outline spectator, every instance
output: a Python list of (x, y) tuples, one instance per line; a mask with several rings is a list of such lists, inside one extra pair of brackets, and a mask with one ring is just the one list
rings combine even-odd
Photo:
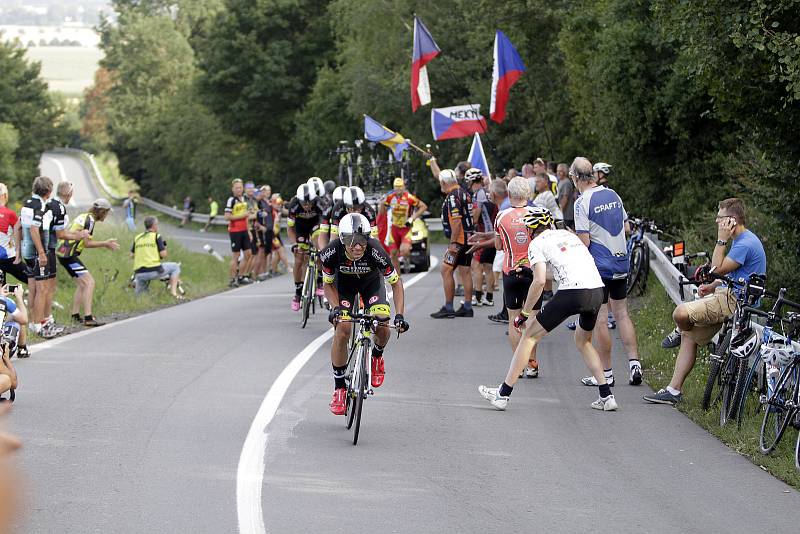
[(555, 221), (563, 220), (563, 215), (559, 206), (551, 190), (550, 182), (547, 174), (541, 172), (536, 175), (535, 182), (535, 187), (533, 204), (549, 210)]
[(271, 197), (271, 202), (273, 210), (273, 221), (274, 219), (272, 249), (273, 255), (271, 269), (272, 276), (277, 276), (283, 273), (278, 269), (279, 263), (283, 264), (284, 272), (289, 272), (291, 269), (286, 251), (283, 245), (282, 239), (280, 235), (280, 220), (282, 216), (282, 211), (284, 202), (279, 193), (274, 193)]
[(187, 196), (184, 200), (183, 204), (183, 208), (184, 216), (180, 223), (179, 227), (183, 227), (187, 222), (191, 222), (191, 217), (196, 208), (196, 206), (191, 196)]
[(207, 222), (200, 232), (206, 232), (217, 216), (219, 207), (218, 204), (211, 195), (208, 196), (209, 210), (209, 217)]
[(124, 200), (123, 204), (123, 208), (125, 211), (125, 221), (131, 231), (134, 232), (136, 231), (135, 215), (136, 209), (136, 205), (137, 201), (134, 190), (129, 190), (128, 197)]
[(258, 233), (256, 227), (258, 208), (258, 203), (257, 192), (254, 182), (248, 181), (245, 185), (245, 200), (247, 204), (248, 216), (248, 233), (250, 240), (250, 255), (243, 268), (246, 275), (251, 281), (256, 279), (255, 267), (258, 256)]
[(257, 209), (256, 218), (254, 222), (254, 231), (256, 235), (256, 240), (258, 244), (257, 255), (254, 261), (254, 271), (259, 281), (267, 280), (268, 276), (267, 272), (268, 268), (272, 245), (272, 240), (274, 235), (273, 228), (274, 226), (272, 209), (269, 198), (269, 193), (270, 189), (267, 185), (260, 187), (256, 195), (257, 205)]
[(151, 280), (158, 279), (165, 275), (169, 275), (170, 285), (170, 292), (178, 301), (184, 298), (178, 294), (177, 290), (180, 279), (180, 264), (173, 262), (163, 262), (168, 255), (166, 242), (158, 232), (158, 219), (153, 216), (147, 216), (144, 220), (145, 232), (138, 234), (133, 241), (130, 253), (134, 263), (134, 274), (135, 294), (138, 295), (147, 290)]
[(47, 264), (47, 234), (42, 231), (46, 203), (52, 193), (53, 185), (51, 178), (40, 176), (33, 181), (32, 195), (24, 204), (20, 212), (20, 219), (23, 237), (21, 251), (27, 267), (29, 292), (28, 301), (30, 309), (29, 320), (30, 327), (34, 333), (39, 334), (41, 327), (39, 313), (41, 313), (43, 303), (38, 295), (40, 284), (48, 279)]
[(533, 164), (529, 163), (524, 163), (521, 169), (521, 173), (522, 177), (528, 180), (530, 190), (535, 197), (536, 185), (536, 173)]
[[(23, 346), (23, 333), (25, 329), (24, 325), (27, 323), (27, 311), (24, 303), (22, 286), (17, 285), (13, 293), (15, 300), (9, 299), (8, 286), (0, 286), (0, 297), (3, 301), (3, 306), (4, 310), (1, 318), (3, 324), (8, 320), (16, 322), (20, 327), (20, 337), (18, 343), (18, 349)], [(9, 348), (6, 342), (2, 344), (3, 351), (0, 357), (0, 397), (10, 390), (17, 388), (17, 374), (10, 360)]]
[(251, 254), (251, 246), (248, 228), (248, 221), (249, 215), (247, 203), (243, 196), (244, 186), (241, 179), (234, 179), (231, 186), (233, 195), (227, 201), (224, 214), (225, 219), (228, 223), (228, 229), (232, 252), (230, 268), (230, 287), (237, 287), (243, 284), (250, 284), (251, 280), (245, 276), (246, 272), (244, 268), (248, 265)]
[(510, 168), (507, 172), (503, 180), (507, 183), (511, 181), (510, 180), (519, 175), (518, 171), (514, 168)]
[[(680, 347), (670, 384), (656, 393), (642, 397), (648, 402), (673, 405), (681, 401), (683, 384), (695, 364), (698, 346), (705, 346), (720, 329), (724, 320), (732, 316), (735, 310), (739, 287), (732, 291), (721, 284), (719, 280), (700, 285), (698, 293), (702, 298), (677, 305), (673, 313), (673, 319), (681, 332)], [(720, 202), (716, 218), (717, 238), (711, 261), (715, 273), (728, 276), (734, 280), (747, 279), (753, 274), (767, 274), (767, 261), (763, 246), (759, 238), (746, 227), (746, 216), (744, 203), (739, 198), (730, 198)], [(726, 248), (730, 243), (730, 248), (726, 256)]]
[(565, 227), (572, 230), (575, 228), (574, 215), (575, 187), (568, 175), (568, 166), (563, 163), (558, 165), (557, 170), (558, 181), (557, 194), (557, 200), (563, 216)]
[[(73, 321), (83, 324), (88, 327), (95, 327), (104, 324), (96, 319), (92, 313), (93, 296), (95, 285), (95, 281), (92, 275), (80, 259), (80, 255), (85, 248), (106, 248), (115, 252), (120, 247), (115, 238), (99, 241), (92, 238), (96, 222), (104, 221), (112, 209), (110, 203), (104, 198), (96, 199), (89, 211), (81, 214), (69, 225), (69, 230), (73, 232), (88, 231), (88, 236), (81, 239), (71, 239), (59, 240), (57, 252), (59, 262), (75, 280), (77, 285), (71, 308), (71, 314)], [(82, 307), (84, 315), (79, 315)]]
[[(492, 266), (497, 251), (494, 246), (480, 248), (474, 251), (470, 267), (473, 281), (473, 289), (472, 306), (493, 306), (494, 279), (492, 271)], [(473, 198), (472, 219), (475, 223), (475, 229), (477, 233), (494, 232), (494, 220), (497, 214), (497, 205), (491, 202), (483, 186), (483, 177), (480, 170), (476, 168), (468, 169), (466, 178), (470, 185), (471, 193)]]
[[(492, 181), (490, 188), (490, 195), (492, 202), (498, 206), (498, 214), (511, 207), (511, 203), (506, 182), (502, 178)], [(502, 272), (502, 268), (505, 256), (505, 251), (497, 248), (492, 268), (494, 279), (494, 286), (497, 287)], [(500, 323), (509, 323), (507, 308), (504, 305), (499, 313), (488, 316), (489, 320)]]
[(533, 165), (535, 174), (544, 173), (548, 177), (551, 191), (555, 196), (557, 189), (557, 184), (558, 180), (556, 176), (548, 172), (548, 167), (547, 162), (541, 158), (536, 158)]
[(19, 281), (26, 284), (28, 280), (27, 271), (21, 255), (22, 231), (18, 216), (15, 211), (8, 208), (8, 187), (0, 182), (0, 272), (0, 285), (5, 284), (7, 274), (11, 274)]

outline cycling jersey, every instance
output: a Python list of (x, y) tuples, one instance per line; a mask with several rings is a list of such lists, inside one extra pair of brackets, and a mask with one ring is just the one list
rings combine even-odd
[(287, 223), (288, 227), (294, 227), (297, 235), (305, 237), (311, 237), (318, 232), (321, 220), (322, 209), (317, 199), (311, 202), (311, 207), (307, 212), (295, 196), (288, 206), (288, 214)]
[(554, 276), (558, 283), (559, 291), (567, 289), (591, 289), (605, 287), (589, 251), (577, 236), (566, 230), (546, 230), (532, 240), (528, 249), (528, 259), (532, 267), (539, 263), (548, 263), (552, 266)]
[(493, 211), (496, 216), (496, 208), (493, 203), (489, 200), (484, 188), (480, 187), (473, 195), (473, 210), (479, 209), (478, 220), (475, 220), (476, 230), (480, 232), (493, 232)]
[[(243, 197), (230, 196), (226, 203), (226, 204), (224, 213), (229, 213), (234, 217), (242, 216), (248, 212), (248, 205), (246, 201)], [(246, 232), (248, 229), (248, 222), (247, 217), (235, 220), (230, 220), (228, 224), (228, 230), (230, 233), (241, 232)]]
[(37, 257), (38, 253), (31, 238), (30, 228), (35, 227), (39, 228), (41, 241), (45, 249), (47, 248), (47, 236), (41, 230), (46, 209), (45, 201), (37, 195), (32, 195), (24, 204), (20, 211), (20, 219), (22, 227), (22, 245), (21, 250), (23, 258), (29, 259)]
[(528, 247), (530, 243), (530, 232), (522, 221), (522, 217), (528, 212), (522, 207), (511, 207), (499, 213), (495, 222), (496, 236), (500, 238), (504, 253), (502, 273), (507, 274), (519, 267), (530, 267), (528, 256)]
[[(442, 211), (442, 217), (443, 229), (446, 237), (451, 238), (451, 241), (460, 244), (465, 245), (469, 236), (474, 232), (474, 227), (471, 212), (471, 197), (467, 191), (462, 188), (456, 188), (447, 194), (444, 200)], [(461, 228), (458, 235), (452, 236), (452, 223), (456, 220), (460, 220), (461, 224)]]
[(605, 278), (626, 278), (629, 268), (629, 260), (625, 235), (624, 222), (628, 219), (623, 204), (616, 192), (603, 186), (597, 186), (583, 192), (574, 204), (575, 216), (575, 227), (577, 233), (588, 233), (590, 238), (589, 250), (600, 273)]
[(6, 207), (0, 207), (0, 259), (14, 258), (16, 255), (16, 244), (14, 240), (14, 227), (18, 220), (17, 214), (12, 210)]
[(57, 243), (57, 232), (66, 229), (69, 223), (69, 218), (65, 206), (59, 198), (55, 197), (45, 204), (50, 216), (45, 216), (45, 223), (49, 224), (48, 233), (48, 244), (47, 248), (51, 250), (55, 250)]
[(401, 227), (405, 227), (408, 220), (413, 212), (413, 208), (419, 207), (420, 202), (418, 198), (406, 191), (399, 193), (393, 192), (388, 195), (384, 201), (384, 206), (391, 210), (391, 218), (393, 226)]
[(357, 260), (350, 259), (346, 251), (345, 245), (338, 239), (333, 240), (326, 248), (321, 251), (319, 256), (322, 266), (324, 283), (334, 283), (338, 272), (338, 280), (343, 277), (363, 280), (383, 276), (391, 285), (400, 278), (393, 266), (389, 255), (375, 238), (369, 237), (366, 249), (362, 257)]
[[(58, 241), (57, 255), (61, 257), (72, 257), (79, 256), (84, 248), (85, 244), (85, 239), (77, 240), (63, 239)], [(88, 230), (92, 236), (95, 225), (95, 221), (92, 215), (87, 212), (77, 216), (73, 222), (69, 225), (69, 229), (76, 232), (84, 229)]]

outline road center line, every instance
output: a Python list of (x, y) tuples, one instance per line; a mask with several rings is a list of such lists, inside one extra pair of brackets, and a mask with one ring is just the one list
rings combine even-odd
[[(260, 406), (247, 434), (240, 456), (237, 471), (237, 515), (240, 534), (266, 534), (262, 505), (262, 495), (267, 439), (267, 428), (274, 417), (289, 387), (297, 375), (322, 345), (323, 345), (334, 335), (332, 327), (311, 342), (291, 360), (272, 384)], [(416, 275), (403, 285), (405, 289), (411, 287), (434, 269), (439, 263), (436, 257), (431, 257), (431, 265), (428, 271)]]

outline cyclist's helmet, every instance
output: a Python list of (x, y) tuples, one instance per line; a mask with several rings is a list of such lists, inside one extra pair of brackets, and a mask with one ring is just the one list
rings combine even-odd
[(790, 341), (784, 336), (777, 334), (773, 334), (771, 340), (760, 347), (760, 357), (766, 363), (775, 366), (784, 366), (790, 364), (795, 357), (795, 353)]
[(328, 180), (324, 182), (324, 187), (326, 195), (327, 194), (332, 194), (333, 192), (336, 188), (336, 184), (333, 180)]
[(317, 197), (321, 197), (325, 195), (325, 189), (324, 184), (321, 178), (317, 177), (312, 177), (308, 179), (307, 184), (313, 188), (315, 192)]
[(371, 227), (367, 218), (363, 215), (359, 213), (349, 213), (340, 220), (338, 227), (340, 240), (346, 245), (351, 246), (354, 244), (365, 244), (371, 233)]
[(465, 180), (470, 183), (476, 181), (482, 180), (483, 178), (482, 171), (479, 169), (474, 167), (467, 170), (465, 174)]
[(343, 197), (343, 194), (346, 189), (349, 189), (345, 186), (339, 186), (334, 189), (334, 190), (332, 194), (332, 198), (334, 203), (337, 202), (342, 201)]
[(532, 230), (543, 228), (550, 228), (554, 222), (554, 220), (549, 210), (538, 206), (529, 206), (525, 208), (526, 213), (523, 215), (522, 220), (526, 227)]
[(316, 192), (313, 187), (306, 183), (301, 185), (297, 187), (296, 195), (297, 199), (302, 203), (308, 203), (313, 201), (317, 196)]
[(731, 354), (738, 358), (743, 359), (749, 358), (750, 355), (753, 354), (759, 343), (759, 337), (757, 332), (753, 329), (748, 329), (741, 332), (731, 340)]
[(343, 198), (342, 198), (344, 205), (348, 208), (357, 208), (363, 205), (365, 201), (365, 196), (363, 191), (358, 187), (354, 186), (346, 189), (343, 193)]
[(597, 172), (598, 171), (603, 173), (607, 175), (610, 175), (612, 171), (611, 170), (612, 166), (609, 164), (601, 162), (597, 162), (593, 167), (593, 172)]

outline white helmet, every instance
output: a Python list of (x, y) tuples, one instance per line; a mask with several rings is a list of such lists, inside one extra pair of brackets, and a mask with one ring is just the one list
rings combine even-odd
[(759, 334), (753, 329), (749, 329), (742, 332), (731, 340), (731, 354), (740, 359), (748, 359), (754, 352), (758, 346), (759, 342)]
[(371, 232), (371, 227), (367, 218), (363, 215), (359, 213), (348, 213), (339, 221), (338, 230), (341, 239), (344, 243), (349, 237), (356, 235), (369, 236)]
[(465, 176), (465, 181), (470, 182), (470, 183), (474, 181), (481, 180), (483, 179), (482, 172), (480, 169), (473, 167), (466, 171)]
[(609, 164), (601, 162), (597, 162), (593, 167), (593, 172), (594, 172), (598, 171), (610, 176), (612, 166)]
[(339, 186), (334, 189), (334, 190), (332, 194), (332, 198), (334, 202), (337, 202), (342, 200), (344, 191), (348, 189), (348, 187), (346, 186)]
[(365, 196), (363, 191), (358, 187), (354, 186), (348, 188), (343, 192), (343, 196), (342, 200), (344, 204), (347, 208), (358, 207), (365, 203)]
[(301, 202), (310, 202), (314, 200), (317, 196), (315, 189), (307, 183), (298, 186), (296, 193), (296, 198)]
[(321, 197), (325, 195), (325, 189), (324, 184), (321, 178), (317, 177), (312, 177), (308, 179), (307, 184), (312, 187), (315, 192), (317, 197)]
[(770, 341), (761, 346), (760, 351), (760, 357), (766, 363), (775, 366), (785, 366), (791, 363), (794, 359), (795, 354), (791, 342), (785, 337), (774, 333)]

